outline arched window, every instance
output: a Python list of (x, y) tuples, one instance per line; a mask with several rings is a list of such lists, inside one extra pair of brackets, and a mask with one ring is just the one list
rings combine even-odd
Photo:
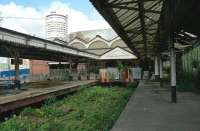
[(72, 47), (80, 49), (86, 49), (86, 47), (83, 43), (77, 42), (75, 42), (71, 44), (71, 48)]
[(88, 49), (94, 49), (105, 48), (109, 48), (109, 46), (107, 45), (108, 44), (102, 41), (98, 40), (99, 41), (95, 41), (90, 44)]
[(119, 47), (127, 47), (127, 45), (120, 39), (115, 41), (114, 41), (111, 46), (112, 48)]

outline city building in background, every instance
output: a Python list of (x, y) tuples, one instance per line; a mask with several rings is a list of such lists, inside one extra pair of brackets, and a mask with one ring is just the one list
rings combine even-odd
[[(45, 26), (46, 32), (46, 39), (56, 42), (60, 44), (67, 44), (68, 40), (68, 18), (67, 14), (65, 14), (58, 10), (54, 11), (52, 11), (46, 15), (45, 19), (46, 27)], [(47, 63), (52, 63), (48, 61), (38, 60), (30, 60), (30, 77), (31, 81), (45, 80), (48, 79), (50, 74), (52, 74), (52, 70), (49, 69), (50, 65)], [(58, 76), (56, 75), (56, 71), (54, 71), (53, 76)]]
[(64, 14), (58, 11), (51, 11), (48, 15), (47, 14), (45, 19), (46, 27), (46, 38), (50, 40), (52, 40), (59, 39), (63, 41), (68, 42), (68, 18), (67, 14)]

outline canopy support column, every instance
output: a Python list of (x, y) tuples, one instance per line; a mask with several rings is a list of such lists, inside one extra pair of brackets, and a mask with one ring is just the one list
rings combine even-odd
[(15, 66), (15, 87), (19, 89), (20, 89), (21, 86), (20, 81), (20, 73), (19, 62), (19, 58), (17, 55), (14, 60)]
[(171, 100), (174, 104), (175, 103), (177, 102), (176, 89), (176, 57), (174, 45), (173, 40), (171, 40), (173, 38), (170, 38), (170, 45), (171, 45), (170, 52), (170, 57), (171, 71)]
[(15, 80), (20, 80), (20, 76), (19, 63), (19, 58), (17, 57), (14, 59), (15, 63)]
[(72, 60), (73, 59), (69, 58), (69, 80), (72, 81), (73, 79), (72, 72), (73, 74), (72, 67)]
[(158, 80), (159, 78), (159, 67), (158, 56), (156, 55), (154, 59), (155, 65), (154, 64), (155, 70), (155, 79)]
[(170, 56), (171, 72), (171, 101), (172, 103), (176, 103), (177, 102), (176, 85), (176, 54), (174, 46), (174, 34), (176, 26), (175, 15), (176, 9), (174, 7), (175, 1), (173, 0), (169, 0), (168, 2), (167, 0), (169, 19), (168, 17), (169, 21), (168, 26), (169, 32), (168, 36), (169, 40), (168, 39), (170, 51)]
[(90, 80), (90, 62), (91, 61), (87, 60), (87, 65), (86, 63), (87, 71), (87, 80)]
[(144, 64), (143, 79), (149, 79), (149, 68), (148, 53), (148, 49), (147, 47), (148, 43), (146, 33), (146, 25), (145, 18), (144, 5), (144, 1), (142, 0), (138, 0), (138, 2), (139, 16), (141, 27), (141, 31), (143, 39), (144, 47), (144, 54), (145, 52), (144, 56), (145, 54), (144, 62), (145, 66)]
[(159, 61), (160, 67), (159, 65), (160, 69), (160, 85), (162, 88), (163, 84), (163, 63), (162, 58), (161, 56)]

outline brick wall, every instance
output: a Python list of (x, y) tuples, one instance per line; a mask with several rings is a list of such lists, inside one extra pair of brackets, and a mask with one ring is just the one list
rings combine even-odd
[(30, 71), (31, 75), (37, 75), (44, 74), (42, 75), (46, 74), (44, 75), (49, 74), (49, 67), (47, 61), (37, 60), (30, 60)]

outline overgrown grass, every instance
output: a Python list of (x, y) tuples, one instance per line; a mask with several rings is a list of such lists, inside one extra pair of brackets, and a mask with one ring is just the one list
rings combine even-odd
[(43, 107), (39, 109), (27, 108), (18, 116), (10, 119), (0, 125), (0, 130), (3, 131), (108, 131), (113, 125), (123, 109), (129, 98), (137, 85), (133, 84), (126, 88), (115, 87), (107, 88), (98, 86), (87, 88), (83, 88), (78, 92), (62, 100), (57, 101), (53, 100), (49, 100)]

